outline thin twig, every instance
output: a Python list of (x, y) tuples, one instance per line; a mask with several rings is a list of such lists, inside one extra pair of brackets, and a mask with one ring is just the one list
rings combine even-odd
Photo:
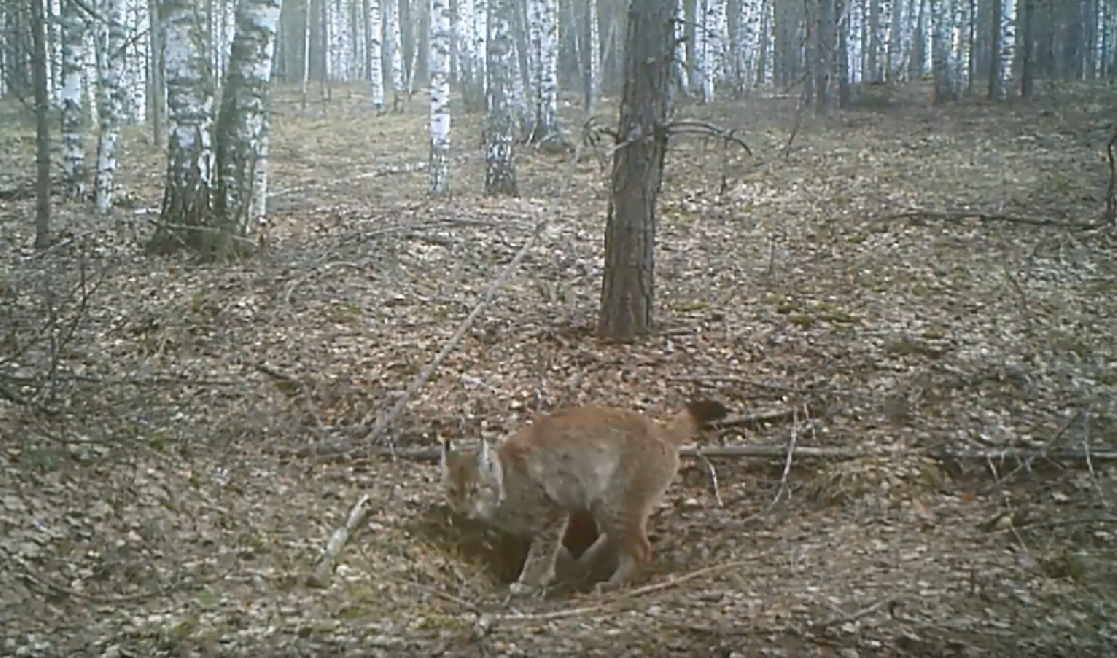
[(755, 563), (755, 559), (734, 561), (705, 567), (661, 582), (618, 593), (609, 597), (608, 601), (598, 605), (573, 608), (546, 613), (530, 614), (493, 615), (490, 621), (523, 622), (548, 621), (568, 618), (605, 611), (621, 601), (672, 588), (692, 580), (715, 573), (750, 565)]
[(1087, 416), (1084, 423), (1083, 447), (1086, 454), (1086, 463), (1091, 481), (1104, 507), (1108, 509), (1110, 507), (1110, 503), (1101, 487), (1100, 483), (1096, 475), (1090, 453), (1090, 448), (1089, 417)]
[(936, 219), (951, 222), (959, 222), (969, 219), (985, 222), (993, 222), (1016, 223), (1034, 226), (1049, 227), (1062, 227), (1074, 229), (1086, 229), (1095, 228), (1094, 224), (1067, 222), (1049, 218), (1012, 215), (995, 212), (987, 212), (979, 210), (960, 210), (948, 211), (933, 209), (914, 208), (900, 212), (890, 214), (880, 218), (880, 220), (915, 219)]
[(699, 459), (707, 469), (711, 479), (716, 503), (719, 508), (724, 507), (724, 504), (720, 494), (720, 490), (718, 477), (716, 469), (706, 455), (699, 455)]
[(790, 489), (788, 484), (788, 480), (798, 437), (798, 424), (797, 413), (792, 425), (791, 434), (787, 446), (783, 472), (782, 472), (776, 495), (765, 511), (765, 514), (772, 509), (778, 502), (784, 492), (787, 492), (787, 497), (790, 501)]
[(325, 549), (313, 571), (307, 578), (307, 586), (322, 588), (327, 587), (332, 577), (334, 568), (341, 552), (351, 535), (365, 517), (367, 504), (370, 498), (368, 494), (364, 494), (354, 505), (350, 511), (345, 524), (334, 531), (331, 536)]

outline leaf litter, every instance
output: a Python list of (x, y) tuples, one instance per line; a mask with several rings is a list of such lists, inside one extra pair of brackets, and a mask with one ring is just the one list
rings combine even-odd
[[(799, 122), (787, 100), (762, 98), (681, 110), (685, 115), (738, 130), (755, 154), (690, 137), (678, 139), (668, 157), (657, 249), (658, 335), (636, 346), (601, 346), (593, 338), (601, 271), (606, 189), (599, 153), (519, 153), (520, 200), (484, 199), (479, 116), (455, 117), (454, 200), (427, 201), (422, 97), (405, 114), (371, 119), (362, 91), (338, 87), (333, 102), (302, 115), (289, 97), (277, 100), (268, 252), (253, 261), (205, 266), (186, 257), (144, 258), (135, 246), (159, 202), (160, 154), (138, 133), (127, 138), (120, 176), (130, 205), (102, 222), (73, 205), (57, 208), (62, 243), (41, 259), (28, 251), (32, 201), (4, 200), (4, 347), (0, 382), (21, 401), (0, 400), (1, 611), (4, 651), (16, 655), (247, 655), (267, 651), (391, 655), (746, 655), (760, 650), (772, 655), (1095, 655), (1114, 648), (1117, 612), (1114, 494), (1117, 281), (1112, 236), (1088, 228), (1104, 205), (1100, 91), (1068, 87), (1076, 102), (992, 109), (978, 104), (931, 110), (906, 99), (902, 111), (870, 109)], [(511, 548), (447, 523), (431, 453), (441, 435), (497, 439), (549, 409), (592, 401), (637, 408), (662, 417), (697, 393), (719, 396), (738, 414), (701, 445), (771, 447), (770, 457), (688, 459), (652, 525), (655, 562), (633, 590), (610, 597), (570, 592), (504, 605)], [(387, 431), (400, 460), (368, 449), (367, 432), (444, 346), (543, 218), (548, 223), (515, 271)], [(322, 588), (306, 581), (328, 540), (363, 495), (368, 508)], [(307, 449), (340, 441), (356, 447), (352, 454), (314, 458)], [(8, 161), (29, 161), (29, 142), (6, 137)], [(48, 322), (62, 343), (53, 372), (49, 343), (38, 339)], [(52, 323), (41, 293), (49, 283), (55, 297)], [(23, 170), (4, 173), (15, 186), (30, 184)]]

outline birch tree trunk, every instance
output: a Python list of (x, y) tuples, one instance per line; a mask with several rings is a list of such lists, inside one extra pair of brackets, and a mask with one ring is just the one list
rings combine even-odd
[(486, 168), (485, 191), (488, 196), (517, 196), (517, 186), (514, 159), (515, 125), (511, 96), (515, 59), (512, 25), (515, 0), (488, 0), (488, 22), (490, 30), (488, 45), (487, 80), (488, 110), (486, 129)]
[(367, 62), (374, 108), (378, 114), (384, 110), (385, 102), (382, 47), (383, 31), (380, 0), (365, 0), (368, 45), (367, 50)]
[(122, 84), (126, 38), (123, 22), (123, 4), (121, 0), (102, 0), (99, 7), (103, 21), (99, 26), (98, 45), (100, 75), (98, 87), (99, 93), (99, 127), (95, 189), (95, 206), (101, 215), (111, 214), (114, 176), (117, 165), (117, 144), (119, 137), (121, 114), (127, 93)]
[(430, 0), (430, 96), (430, 141), (429, 194), (434, 197), (449, 196), (450, 107), (449, 67), (452, 32), (452, 20), (449, 0)]
[(189, 0), (163, 0), (160, 8), (164, 26), (166, 79), (168, 114), (168, 166), (161, 215), (161, 223), (148, 247), (151, 252), (168, 252), (183, 246), (198, 248), (211, 241), (205, 230), (211, 214), (210, 190), (214, 180), (214, 154), (212, 140), (213, 93), (206, 52), (200, 46), (204, 37), (204, 27), (199, 24), (194, 10), (195, 4)]
[(531, 0), (538, 8), (538, 38), (536, 87), (538, 94), (536, 101), (536, 116), (531, 142), (541, 144), (550, 144), (560, 139), (558, 115), (558, 0)]
[(712, 62), (713, 54), (712, 33), (713, 4), (714, 0), (700, 0), (697, 7), (698, 21), (696, 56), (696, 70), (701, 83), (702, 103), (711, 103), (714, 99), (714, 87)]
[(401, 27), (399, 21), (399, 0), (388, 0), (384, 6), (385, 35), (389, 49), (389, 57), (393, 88), (393, 104), (392, 108), (394, 112), (402, 112), (404, 108), (405, 93)]
[(82, 103), (83, 90), (82, 84), (85, 55), (84, 43), (87, 27), (86, 20), (78, 6), (71, 2), (64, 2), (61, 7), (61, 75), (62, 79), (61, 108), (62, 153), (65, 193), (70, 198), (82, 198), (85, 193), (85, 155), (84, 151), (85, 135), (85, 124)]
[(933, 103), (938, 104), (945, 103), (954, 99), (950, 62), (951, 48), (949, 40), (951, 32), (950, 17), (950, 0), (927, 0), (931, 3), (932, 37), (932, 65), (934, 77), (934, 84)]
[(488, 83), (487, 66), (488, 55), (487, 51), (489, 22), (488, 18), (489, 14), (488, 0), (474, 0), (473, 27), (474, 42), (472, 51), (475, 58), (473, 66), (476, 73), (481, 92), (488, 103), (487, 87)]
[(690, 69), (687, 58), (687, 36), (689, 32), (684, 4), (686, 0), (677, 0), (675, 7), (674, 22), (674, 37), (675, 41), (673, 65), (676, 82), (676, 91), (685, 96), (690, 96), (691, 82), (689, 74)]
[(267, 95), (282, 0), (241, 0), (237, 5), (235, 17), (236, 29), (222, 94), (222, 102), (215, 131), (218, 184), (214, 201), (214, 211), (222, 229), (221, 234), (241, 238), (250, 238), (259, 232), (255, 228), (265, 216), (266, 167), (268, 118)]
[(887, 60), (888, 69), (887, 73), (889, 81), (894, 82), (901, 78), (901, 53), (903, 49), (904, 16), (903, 14), (904, 0), (891, 0), (891, 14)]
[(168, 169), (161, 224), (148, 248), (159, 253), (185, 246), (195, 249), (210, 258), (223, 258), (252, 252), (253, 226), (263, 215), (267, 145), (266, 89), (270, 78), (281, 0), (241, 0), (235, 12), (236, 30), (222, 90), (222, 102), (217, 124), (213, 125), (213, 91), (204, 49), (200, 48), (202, 29), (196, 20), (194, 4), (186, 0), (165, 0), (162, 7), (165, 27), (167, 82), (170, 129), (168, 135)]
[(999, 44), (1000, 48), (999, 59), (1000, 64), (998, 73), (1000, 78), (1000, 86), (1002, 90), (1002, 98), (1005, 94), (1005, 90), (1011, 85), (1012, 69), (1015, 56), (1016, 36), (1015, 32), (1016, 4), (1015, 0), (994, 0), (1002, 3), (1002, 10), (1000, 16), (1000, 35)]

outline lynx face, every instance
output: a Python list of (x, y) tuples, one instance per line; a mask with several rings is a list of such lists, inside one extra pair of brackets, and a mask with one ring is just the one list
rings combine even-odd
[(442, 475), (444, 495), (448, 504), (455, 512), (474, 520), (490, 521), (495, 517), (504, 499), (503, 471), (493, 449), (485, 442), (479, 451), (450, 452), (448, 442), (444, 442), (442, 448)]

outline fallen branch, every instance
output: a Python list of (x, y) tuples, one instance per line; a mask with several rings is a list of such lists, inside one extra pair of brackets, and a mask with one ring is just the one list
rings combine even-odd
[(742, 147), (749, 156), (753, 156), (752, 152), (745, 141), (736, 135), (734, 130), (721, 128), (709, 122), (694, 120), (676, 120), (670, 122), (666, 127), (669, 136), (688, 134), (693, 134), (711, 136), (721, 139), (727, 144), (732, 143)]
[(311, 574), (307, 577), (306, 582), (309, 587), (322, 588), (328, 587), (333, 574), (337, 559), (352, 533), (365, 517), (369, 494), (364, 494), (351, 509), (345, 524), (333, 532), (323, 553)]
[(918, 219), (941, 220), (951, 222), (959, 222), (969, 219), (975, 219), (981, 222), (995, 222), (1014, 223), (1037, 226), (1061, 227), (1075, 229), (1088, 229), (1095, 228), (1094, 224), (1066, 222), (1049, 218), (1022, 216), (988, 212), (977, 210), (964, 210), (948, 211), (918, 208), (914, 208), (900, 212), (878, 218), (878, 221), (905, 219)]
[[(892, 448), (864, 449), (797, 446), (794, 453), (801, 459), (836, 459), (843, 460), (897, 456), (921, 456), (941, 460), (1009, 460), (1043, 458), (1054, 460), (1083, 461), (1090, 457), (1095, 463), (1117, 461), (1117, 450), (1092, 451), (1088, 453), (1080, 450), (1046, 451), (1039, 449), (1010, 448), (981, 450), (924, 449), (896, 450)], [(277, 450), (272, 453), (285, 457), (300, 457), (315, 456), (325, 459), (389, 457), (421, 462), (432, 462), (441, 459), (440, 448), (403, 448), (397, 449), (368, 447), (355, 454), (354, 449), (332, 450), (336, 445), (317, 449)], [(787, 445), (732, 445), (728, 446), (686, 447), (679, 449), (680, 457), (701, 457), (785, 459), (787, 454)], [(469, 449), (469, 442), (463, 442), (462, 449)]]

